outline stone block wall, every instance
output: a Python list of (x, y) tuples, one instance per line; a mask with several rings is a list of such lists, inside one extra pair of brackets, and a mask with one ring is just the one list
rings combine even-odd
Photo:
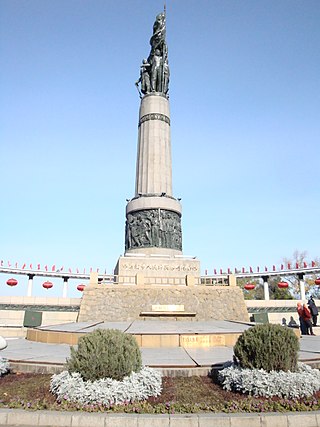
[(183, 304), (186, 312), (196, 312), (195, 320), (228, 320), (247, 321), (249, 319), (241, 288), (230, 286), (216, 286), (212, 287), (200, 286), (194, 286), (190, 287), (182, 286), (138, 286), (104, 285), (93, 285), (87, 286), (83, 294), (78, 321), (132, 321), (140, 318), (140, 313), (146, 311), (151, 311), (152, 305), (179, 305)]

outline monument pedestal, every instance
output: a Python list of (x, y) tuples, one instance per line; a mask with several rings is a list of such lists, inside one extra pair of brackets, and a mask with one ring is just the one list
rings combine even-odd
[(139, 253), (122, 256), (119, 259), (115, 269), (115, 273), (119, 284), (154, 285), (179, 285), (190, 286), (194, 284), (200, 284), (200, 261), (194, 258), (185, 257), (181, 255), (168, 255), (168, 249), (165, 254), (143, 254)]

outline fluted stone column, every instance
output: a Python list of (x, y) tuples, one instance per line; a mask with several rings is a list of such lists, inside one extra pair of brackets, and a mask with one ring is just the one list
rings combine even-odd
[(172, 171), (171, 150), (170, 127), (170, 122), (169, 101), (165, 96), (161, 95), (149, 94), (144, 97), (141, 102), (139, 118), (138, 149), (137, 154), (136, 181), (135, 196), (144, 195), (161, 195), (172, 196)]
[(162, 254), (175, 255), (182, 254), (181, 203), (172, 196), (172, 170), (169, 99), (161, 93), (152, 93), (142, 97), (140, 109), (138, 129), (138, 146), (137, 153), (135, 197), (127, 204), (126, 213), (126, 253)]

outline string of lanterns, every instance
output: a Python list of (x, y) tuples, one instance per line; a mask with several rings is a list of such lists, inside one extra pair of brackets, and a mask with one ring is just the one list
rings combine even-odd
[[(244, 289), (248, 291), (253, 290), (254, 290), (256, 285), (253, 283), (247, 283), (244, 285)], [(288, 288), (289, 285), (288, 282), (284, 281), (280, 281), (277, 286), (278, 286), (279, 289), (284, 289)], [(314, 280), (314, 284), (319, 286), (320, 284), (320, 278), (318, 278)]]
[[(7, 280), (6, 283), (8, 286), (13, 287), (18, 285), (18, 280), (14, 278), (11, 278)], [(54, 286), (53, 283), (49, 281), (45, 281), (42, 285), (43, 288), (47, 290), (51, 289)], [(82, 284), (78, 284), (77, 289), (78, 291), (83, 292), (86, 286), (87, 285)]]

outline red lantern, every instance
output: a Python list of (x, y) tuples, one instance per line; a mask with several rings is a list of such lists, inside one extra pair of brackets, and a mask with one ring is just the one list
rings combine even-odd
[(320, 278), (318, 278), (313, 282), (317, 285), (320, 285)]
[(281, 289), (289, 288), (288, 287), (288, 283), (286, 282), (279, 282), (278, 284), (278, 288)]
[(15, 286), (19, 283), (18, 282), (16, 279), (12, 278), (9, 278), (11, 279), (8, 279), (6, 283), (7, 283), (7, 285), (11, 286)]
[(86, 286), (83, 284), (79, 284), (77, 287), (77, 289), (78, 291), (83, 292)]
[(255, 288), (255, 284), (251, 283), (247, 283), (244, 287), (244, 289), (249, 290), (253, 290)]
[(45, 281), (47, 282), (44, 282), (42, 286), (43, 286), (43, 288), (47, 289), (47, 290), (53, 287), (53, 283), (49, 281)]

